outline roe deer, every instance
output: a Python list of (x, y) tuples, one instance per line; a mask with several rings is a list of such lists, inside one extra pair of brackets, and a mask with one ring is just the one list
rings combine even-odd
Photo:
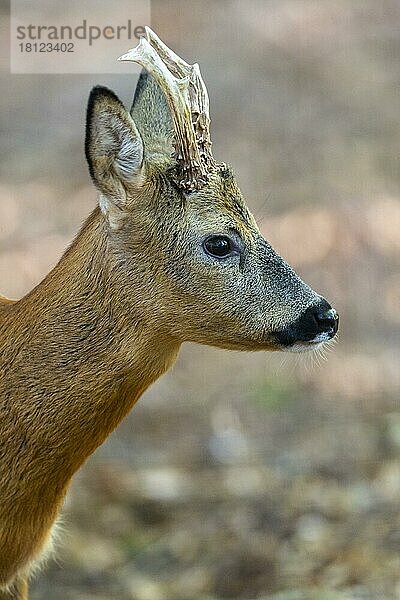
[(99, 194), (99, 204), (54, 269), (31, 292), (17, 302), (0, 299), (0, 599), (27, 599), (29, 575), (50, 549), (53, 527), (73, 474), (127, 414), (146, 388), (173, 364), (182, 343), (188, 341), (235, 350), (309, 350), (335, 336), (339, 318), (328, 302), (306, 285), (263, 238), (240, 193), (231, 167), (214, 160), (210, 146), (208, 95), (197, 64), (189, 65), (174, 53), (148, 27), (138, 46), (120, 59), (136, 61), (145, 69), (140, 76), (130, 114), (113, 92), (104, 87), (95, 87), (89, 96), (85, 147), (90, 173)]

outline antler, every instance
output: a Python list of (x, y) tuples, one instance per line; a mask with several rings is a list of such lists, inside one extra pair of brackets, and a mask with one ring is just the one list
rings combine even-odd
[(130, 50), (117, 60), (136, 62), (143, 66), (155, 79), (167, 98), (173, 120), (175, 132), (175, 148), (174, 157), (177, 163), (178, 176), (177, 181), (178, 185), (187, 191), (199, 189), (207, 183), (210, 172), (215, 169), (216, 164), (211, 152), (209, 105), (208, 94), (197, 63), (192, 65), (187, 63), (166, 46), (150, 28), (145, 26), (146, 38), (141, 38), (138, 46)]

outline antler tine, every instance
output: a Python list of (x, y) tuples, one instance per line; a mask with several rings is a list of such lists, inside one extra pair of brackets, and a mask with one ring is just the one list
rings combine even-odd
[(188, 191), (201, 188), (208, 180), (209, 171), (216, 166), (211, 153), (211, 141), (209, 135), (209, 110), (208, 95), (197, 64), (191, 66), (166, 46), (150, 28), (146, 27), (146, 38), (141, 38), (137, 47), (132, 49), (118, 59), (122, 61), (132, 61), (142, 65), (155, 79), (166, 96), (171, 112), (176, 136), (174, 156), (178, 165), (178, 185)]
[(145, 25), (146, 39), (156, 51), (171, 72), (175, 77), (182, 78), (190, 76), (192, 69), (192, 65), (189, 64), (170, 49), (155, 33), (152, 29)]
[(201, 158), (210, 168), (215, 168), (215, 161), (212, 154), (211, 149), (212, 144), (210, 134), (209, 98), (206, 87), (201, 75), (199, 66), (196, 62), (193, 66), (193, 84), (196, 91), (196, 96), (192, 100), (195, 110), (192, 110), (192, 117), (195, 117), (194, 125), (197, 142), (199, 146)]
[(148, 26), (145, 26), (146, 35), (147, 39), (157, 52), (172, 73), (177, 77), (189, 77), (189, 93), (191, 106), (192, 120), (202, 160), (210, 167), (215, 167), (215, 162), (211, 152), (210, 126), (209, 107), (209, 98), (206, 86), (200, 72), (199, 65), (196, 63), (192, 65), (189, 64), (170, 49), (162, 41)]

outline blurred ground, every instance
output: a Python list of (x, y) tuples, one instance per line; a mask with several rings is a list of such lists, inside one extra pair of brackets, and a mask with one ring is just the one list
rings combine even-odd
[[(58, 557), (33, 584), (32, 600), (218, 600), (223, 599), (326, 600), (400, 598), (400, 473), (399, 276), (400, 225), (399, 168), (400, 4), (394, 0), (321, 2), (316, 0), (170, 2), (152, 1), (153, 28), (188, 61), (199, 61), (210, 92), (215, 157), (233, 164), (243, 191), (266, 236), (312, 286), (329, 298), (341, 314), (340, 340), (327, 357), (305, 357), (234, 353), (190, 346), (184, 348), (176, 366), (147, 392), (131, 415), (79, 473), (67, 501)], [(8, 71), (7, 10), (3, 4), (2, 20), (0, 190), (0, 292), (15, 298), (25, 294), (53, 265), (95, 203), (83, 155), (85, 103), (92, 84), (107, 84), (129, 105), (135, 82), (129, 77), (9, 75)]]

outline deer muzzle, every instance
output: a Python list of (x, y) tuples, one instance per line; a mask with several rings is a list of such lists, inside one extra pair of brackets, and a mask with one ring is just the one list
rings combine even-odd
[(286, 349), (294, 348), (301, 349), (306, 349), (322, 342), (328, 341), (334, 337), (338, 330), (339, 316), (336, 311), (325, 299), (321, 298), (319, 302), (307, 308), (294, 322), (276, 334), (280, 344)]

